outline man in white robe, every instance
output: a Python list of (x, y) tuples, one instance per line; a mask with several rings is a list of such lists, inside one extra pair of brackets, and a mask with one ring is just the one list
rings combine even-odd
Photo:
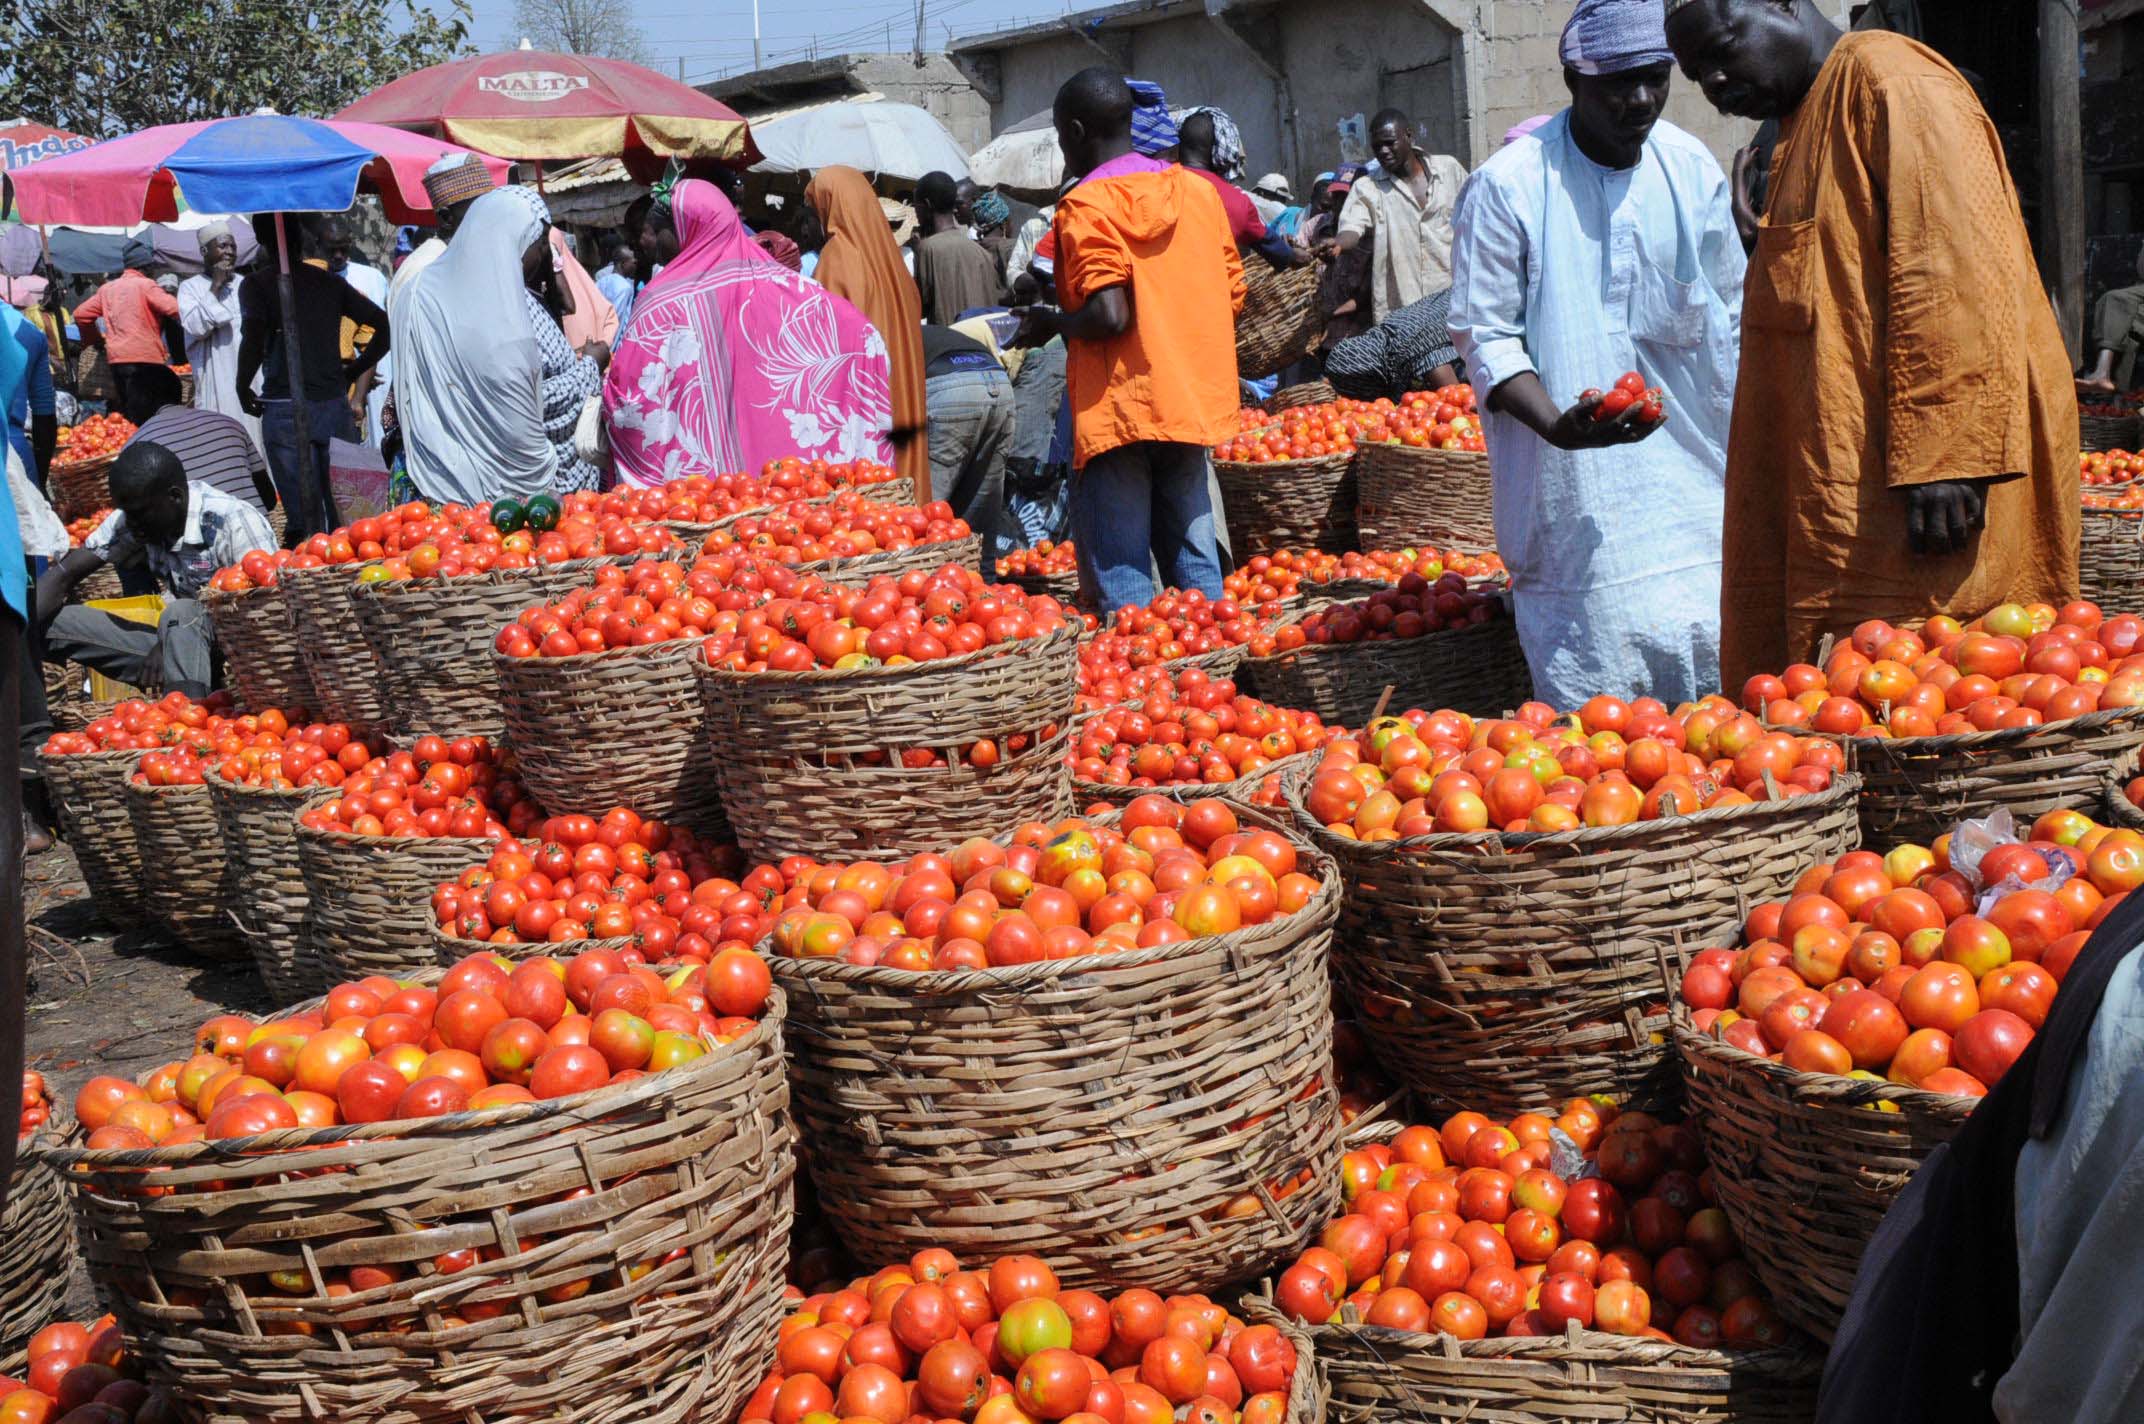
[(236, 270), (237, 245), (228, 222), (217, 221), (204, 226), (197, 232), (205, 271), (182, 282), (176, 295), (188, 360), (193, 369), (195, 383), (194, 406), (237, 418), (244, 426), (257, 449), (261, 445), (259, 420), (244, 411), (238, 399), (237, 373), (241, 318)]
[[(1467, 182), (1456, 208), (1450, 327), (1485, 411), (1498, 549), (1511, 571), (1517, 625), (1538, 698), (1567, 711), (1596, 695), (1657, 697), (1671, 706), (1717, 690), (1725, 444), (1737, 368), (1740, 301), (1745, 262), (1722, 170), (1700, 142), (1660, 118), (1672, 72), (1661, 0), (1579, 0), (1560, 45), (1573, 105), (1495, 154)], [(1603, 421), (1584, 392), (1609, 389), (1630, 370), (1664, 393), (1664, 422), (1647, 426), (1638, 407)]]

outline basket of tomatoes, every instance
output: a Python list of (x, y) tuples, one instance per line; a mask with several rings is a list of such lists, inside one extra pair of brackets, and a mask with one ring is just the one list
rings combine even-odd
[[(0, 1216), (0, 1238), (7, 1246), (0, 1254), (0, 1369), (20, 1352), (65, 1303), (75, 1254), (75, 1239), (63, 1184), (50, 1165), (27, 1157), (33, 1149), (56, 1142), (64, 1133), (65, 1123), (53, 1121), (54, 1108), (42, 1073), (27, 1069), (22, 1072), (22, 1102), (17, 1133), (17, 1159)], [(0, 1384), (0, 1406), (4, 1406), (7, 1388)]]
[(964, 565), (876, 578), (861, 589), (752, 559), (739, 559), (727, 576), (761, 584), (734, 627), (704, 639), (697, 674), (720, 796), (739, 844), (754, 861), (811, 853), (867, 855), (914, 851), (952, 843), (980, 824), (1001, 825), (1062, 814), (1070, 805), (1065, 755), (1076, 692), (1077, 627), (1055, 601), (988, 584)]
[(1313, 842), (1337, 861), (1346, 885), (1334, 976), (1382, 1063), (1423, 1105), (1447, 1101), (1507, 1112), (1576, 1094), (1611, 1093), (1649, 1107), (1676, 1095), (1662, 964), (1679, 949), (1701, 944), (1737, 925), (1750, 898), (1784, 893), (1807, 868), (1854, 845), (1856, 782), (1835, 743), (1771, 732), (1714, 700), (1674, 718), (1662, 706), (1597, 698), (1569, 720), (1531, 703), (1507, 720), (1478, 722), (1458, 712), (1410, 710), (1327, 746), (1317, 771), (1288, 781), (1289, 802)]
[(589, 496), (575, 495), (562, 514), (557, 503), (541, 495), (524, 506), (508, 501), (477, 507), (462, 528), (437, 532), (401, 556), (390, 556), (361, 574), (352, 605), (361, 631), (379, 663), (393, 725), (403, 733), (431, 729), (497, 737), (505, 726), (491, 649), (498, 631), (532, 603), (562, 597), (609, 561), (674, 556), (685, 547), (665, 526), (578, 513)]
[(437, 963), (428, 898), (437, 885), (490, 858), (499, 836), (528, 834), (543, 818), (486, 738), (424, 736), (405, 749), (368, 761), (339, 784), (309, 799), (298, 814), (295, 832), (301, 871), (311, 901), (311, 947), (328, 975), (405, 974)]
[(1472, 386), (1458, 384), (1433, 391), (1410, 393), (1377, 422), (1357, 431), (1357, 523), (1364, 547), (1397, 548), (1428, 544), (1479, 552), (1496, 548), (1490, 467)]
[(1315, 262), (1280, 270), (1261, 260), (1246, 264), (1244, 299), (1236, 317), (1236, 369), (1241, 380), (1261, 380), (1301, 361), (1313, 351), (1324, 332), (1327, 319), (1318, 299), (1323, 268)]
[(1337, 393), (1328, 381), (1320, 380), (1280, 388), (1264, 404), (1264, 410), (1276, 415), (1298, 406), (1323, 404), (1337, 400)]
[(1861, 839), (1871, 845), (1931, 840), (1959, 820), (2005, 808), (2028, 819), (2056, 809), (2097, 810), (2109, 779), (2124, 780), (2136, 773), (2144, 751), (2144, 619), (2130, 613), (2108, 617), (2093, 603), (2065, 606), (2004, 604), (1966, 625), (1940, 615), (1912, 631), (1873, 619), (1811, 663), (1752, 677), (1742, 688), (1743, 705), (1772, 724), (1840, 739), (1861, 782)]
[(473, 1416), (515, 1424), (732, 1419), (773, 1355), (787, 1252), (794, 1156), (782, 1059), (783, 1001), (757, 957), (740, 950), (727, 978), (697, 968), (668, 979), (600, 952), (515, 967), (485, 955), (402, 982), (368, 977), (263, 1021), (228, 1015), (204, 1024), (192, 1054), (133, 1081), (97, 1077), (77, 1097), (81, 1136), (43, 1154), (70, 1181), (91, 1276), (185, 1417), (233, 1423), (338, 1419), (444, 1424)]
[[(229, 866), (218, 821), (206, 786), (209, 758), (225, 749), (234, 750), (243, 733), (227, 728), (216, 740), (224, 745), (204, 747), (188, 742), (142, 754), (123, 791), (142, 863), (142, 905), (186, 949), (205, 958), (227, 961), (246, 958), (249, 952), (225, 909), (235, 898), (226, 882)], [(257, 725), (257, 717), (243, 719)]]
[(1393, 585), (1359, 601), (1316, 606), (1264, 638), (1254, 638), (1239, 674), (1260, 694), (1276, 704), (1313, 711), (1336, 723), (1360, 726), (1385, 706), (1453, 705), (1474, 715), (1497, 716), (1531, 697), (1530, 673), (1510, 613), (1508, 592), (1491, 586), (1474, 587), (1455, 572), (1431, 580), (1410, 572)]
[(90, 416), (64, 432), (48, 472), (55, 510), (63, 520), (114, 507), (109, 488), (109, 472), (118, 454), (138, 428), (118, 413)]
[(1106, 1298), (1090, 1290), (1064, 1288), (1047, 1263), (1031, 1256), (1006, 1256), (964, 1269), (954, 1253), (935, 1247), (865, 1277), (805, 1283), (816, 1290), (793, 1300), (777, 1360), (746, 1404), (739, 1424), (811, 1417), (972, 1419), (977, 1424), (1066, 1419), (1193, 1420), (1208, 1424), (1316, 1424), (1326, 1418), (1324, 1393), (1304, 1336), (1287, 1320), (1254, 1326), (1203, 1295), (1163, 1296), (1139, 1287)]
[(1693, 1128), (1579, 1097), (1556, 1111), (1522, 1113), (1504, 1122), (1464, 1110), (1437, 1127), (1410, 1126), (1347, 1154), (1347, 1205), (1271, 1289), (1242, 1303), (1247, 1320), (1298, 1324), (1326, 1379), (1336, 1416), (1433, 1424), (1464, 1419), (1560, 1424), (1580, 1417), (1608, 1424), (1800, 1424), (1812, 1417), (1823, 1360), (1776, 1315), (1712, 1191), (1701, 1142)]
[(1892, 1203), (1930, 1151), (1956, 1134), (1979, 1099), (1998, 1083), (2042, 1026), (2078, 952), (2114, 902), (2144, 875), (2144, 834), (2097, 825), (2080, 811), (2051, 811), (2028, 824), (2000, 814), (1933, 840), (1854, 852), (1812, 868), (1787, 895), (1754, 905), (1735, 948), (1696, 953), (1682, 975), (1675, 1039), (1691, 1104), (1700, 1111), (1721, 1200), (1768, 1290), (1791, 1322), (1828, 1341), (1841, 1320), (1865, 1248)]
[(1075, 544), (1068, 539), (1061, 541), (1043, 541), (1032, 548), (1015, 550), (997, 560), (996, 574), (999, 579), (1028, 593), (1052, 597), (1067, 605), (1073, 604), (1078, 596), (1079, 579)]
[(2130, 599), (2144, 583), (2144, 485), (2132, 485), (2115, 491), (2085, 490), (2080, 518), (2079, 567), (2080, 598), (2104, 606), (2117, 606)]
[(942, 500), (922, 507), (879, 503), (852, 491), (841, 491), (832, 500), (800, 501), (769, 511), (748, 513), (713, 530), (701, 544), (703, 554), (748, 555), (796, 568), (836, 582), (861, 585), (882, 574), (898, 578), (911, 571), (930, 572), (949, 564), (980, 570), (981, 540)]
[(2139, 416), (2135, 406), (2121, 403), (2081, 404), (2079, 418), (2080, 445), (2084, 452), (2103, 452), (2135, 448), (2139, 442)]
[(216, 640), (223, 653), (226, 682), (237, 689), (243, 704), (253, 708), (314, 708), (318, 700), (280, 577), (296, 557), (290, 550), (248, 552), (239, 563), (216, 571), (200, 598), (213, 622)]
[(1357, 450), (1348, 413), (1348, 403), (1289, 408), (1270, 426), (1236, 436), (1215, 448), (1213, 466), (1227, 522), (1231, 554), (1239, 561), (1289, 546), (1341, 551), (1356, 547), (1355, 509), (1357, 497), (1354, 467)]
[(1005, 846), (979, 837), (896, 865), (784, 863), (787, 903), (769, 935), (775, 973), (793, 1004), (795, 1106), (823, 1212), (858, 1260), (901, 1260), (933, 1244), (968, 1254), (1030, 1253), (1044, 1258), (1070, 1285), (1205, 1290), (1255, 1278), (1298, 1244), (1331, 1207), (1339, 1133), (1327, 957), (1338, 894), (1331, 863), (1251, 808), (1144, 796), (1110, 819), (1023, 825)]
[(1325, 726), (1316, 714), (1276, 707), (1240, 693), (1236, 683), (1192, 667), (1174, 672), (1160, 668), (1134, 675), (1134, 692), (1125, 702), (1097, 709), (1078, 720), (1072, 754), (1072, 796), (1084, 808), (1119, 806), (1150, 792), (1181, 801), (1216, 796), (1231, 802), (1281, 807), (1281, 778), (1291, 770), (1312, 764), (1316, 752), (1339, 731)]
[(491, 655), (506, 736), (516, 750), (520, 777), (543, 805), (559, 807), (630, 806), (643, 814), (721, 840), (729, 835), (714, 772), (713, 753), (693, 669), (701, 641), (748, 606), (757, 593), (726, 577), (736, 560), (715, 558), (687, 567), (664, 559), (596, 569), (593, 582), (552, 603), (528, 608), (496, 634)]

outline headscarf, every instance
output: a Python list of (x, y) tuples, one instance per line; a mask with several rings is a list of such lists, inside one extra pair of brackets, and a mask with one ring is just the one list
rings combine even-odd
[(1673, 61), (1664, 33), (1665, 11), (1662, 0), (1578, 0), (1560, 38), (1559, 57), (1565, 67), (1585, 76), (1607, 75)]
[(1228, 114), (1216, 107), (1202, 106), (1190, 111), (1186, 118), (1199, 114), (1207, 115), (1211, 121), (1214, 133), (1212, 156), (1215, 173), (1231, 182), (1239, 181), (1244, 171), (1246, 154), (1238, 126)]
[(889, 458), (890, 373), (884, 342), (857, 308), (769, 257), (745, 229), (734, 207), (714, 184), (688, 178), (673, 193), (680, 252), (641, 292), (609, 368), (603, 398), (619, 477), (648, 485), (680, 477), (760, 469), (767, 461), (791, 454), (840, 460)]
[(503, 497), (524, 498), (551, 490), (558, 459), (542, 420), (541, 355), (528, 312), (522, 255), (549, 227), (548, 209), (533, 189), (512, 185), (486, 193), (472, 204), (451, 245), (417, 276), (404, 294), (395, 330), (396, 402), (412, 480), (426, 497), (472, 504)]
[(919, 493), (929, 490), (929, 464), (920, 435), (926, 420), (921, 298), (868, 181), (856, 168), (838, 165), (820, 169), (804, 193), (827, 235), (814, 277), (826, 289), (854, 304), (879, 332), (889, 351), (892, 387), (892, 423), (900, 472), (915, 482)]
[(1004, 196), (995, 190), (985, 190), (977, 196), (972, 205), (972, 210), (977, 226), (983, 228), (996, 227), (1009, 221), (1011, 214), (1010, 204)]
[(601, 341), (607, 346), (615, 346), (619, 323), (615, 306), (597, 287), (593, 278), (573, 254), (562, 232), (554, 227), (549, 230), (549, 242), (555, 271), (571, 295), (574, 310), (563, 317), (559, 323), (569, 344), (576, 351), (591, 341)]
[(1163, 89), (1158, 84), (1130, 78), (1127, 82), (1134, 98), (1131, 131), (1134, 152), (1153, 157), (1178, 145), (1179, 139), (1177, 126), (1169, 110)]
[(802, 273), (802, 251), (794, 241), (782, 233), (770, 230), (755, 234), (754, 239), (767, 255), (791, 272)]

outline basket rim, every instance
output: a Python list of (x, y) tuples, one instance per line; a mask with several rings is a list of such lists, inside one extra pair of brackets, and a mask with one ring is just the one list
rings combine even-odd
[[(968, 535), (953, 539), (925, 541), (897, 549), (880, 549), (858, 554), (832, 557), (785, 566), (796, 572), (824, 578), (845, 570), (855, 573), (854, 566), (869, 560), (880, 560), (889, 565), (895, 561), (920, 557), (922, 552), (935, 548), (955, 550), (972, 545), (979, 555), (982, 537), (973, 531)], [(948, 556), (943, 563), (961, 564), (959, 557)], [(861, 572), (876, 573), (875, 569), (867, 567)]]
[(278, 583), (261, 585), (242, 590), (222, 589), (205, 586), (196, 596), (197, 600), (212, 609), (220, 605), (233, 603), (262, 594), (279, 595), (284, 591), (279, 576), (288, 569), (278, 570)]
[[(1212, 464), (1217, 475), (1224, 471), (1231, 473), (1288, 473), (1312, 469), (1320, 469), (1337, 464), (1344, 466), (1352, 462), (1360, 448), (1352, 446), (1349, 450), (1330, 452), (1325, 455), (1280, 461), (1253, 462), (1249, 461), (1231, 461), (1213, 458)], [(1251, 434), (1270, 427), (1261, 427), (1244, 433)]]
[[(1442, 1359), (1484, 1364), (1558, 1364), (1580, 1359), (1617, 1366), (1723, 1372), (1769, 1368), (1779, 1374), (1817, 1370), (1823, 1357), (1807, 1347), (1794, 1346), (1731, 1351), (1707, 1349), (1641, 1336), (1619, 1336), (1570, 1324), (1562, 1336), (1500, 1337), (1463, 1341), (1444, 1332), (1424, 1332), (1343, 1320), (1320, 1325), (1294, 1323), (1321, 1351), (1333, 1339), (1362, 1339), (1386, 1360), (1402, 1354), (1427, 1354)], [(1243, 1303), (1267, 1305), (1263, 1299), (1253, 1296)]]
[(896, 665), (883, 663), (849, 669), (815, 668), (792, 671), (751, 672), (712, 667), (702, 658), (691, 663), (699, 675), (713, 681), (769, 685), (766, 680), (781, 679), (780, 685), (804, 687), (853, 685), (863, 680), (881, 681), (955, 670), (1006, 657), (1040, 657), (1056, 653), (1058, 639), (1078, 643), (1077, 618), (1067, 618), (1057, 629), (1047, 633), (924, 662), (913, 662)]
[[(384, 597), (390, 593), (397, 598), (425, 593), (449, 593), (462, 590), (481, 590), (501, 588), (539, 576), (588, 572), (609, 564), (629, 564), (644, 559), (663, 559), (671, 555), (660, 552), (638, 551), (631, 554), (602, 554), (550, 563), (538, 562), (526, 567), (486, 570), (449, 577), (437, 575), (399, 579), (357, 580), (360, 595)], [(358, 561), (357, 568), (384, 566), (385, 559)]]
[(1825, 737), (1863, 754), (1883, 755), (1883, 749), (1898, 748), (1923, 756), (2006, 748), (2047, 735), (2070, 737), (2097, 732), (2124, 722), (2138, 723), (2137, 730), (2144, 731), (2144, 704), (2130, 707), (2097, 710), (2072, 718), (2026, 727), (2006, 728), (1908, 738), (1856, 736), (1763, 724), (1767, 730), (1787, 732), (1794, 735)]
[(56, 452), (49, 466), (54, 470), (65, 470), (71, 473), (79, 473), (96, 469), (107, 468), (114, 464), (120, 451), (114, 451), (107, 454), (71, 459), (64, 458), (62, 454)]
[(1746, 1051), (1696, 1030), (1686, 1007), (1677, 1002), (1670, 1022), (1677, 1048), (1685, 1059), (1704, 1058), (1713, 1068), (1757, 1076), (1801, 1101), (1822, 1102), (1828, 1106), (1852, 1108), (1887, 1102), (1921, 1114), (1956, 1121), (1966, 1118), (1980, 1099), (1944, 1094), (1886, 1080), (1859, 1079), (1794, 1069)]
[(493, 951), (508, 959), (516, 957), (506, 952), (513, 949), (544, 951), (549, 955), (579, 954), (601, 949), (613, 950), (643, 944), (640, 934), (614, 937), (590, 937), (576, 941), (561, 942), (516, 940), (503, 942), (471, 940), (451, 934), (439, 927), (435, 921), (428, 921), (428, 929), (435, 945), (462, 951), (464, 958)]
[(526, 657), (514, 657), (501, 652), (494, 646), (488, 649), (495, 668), (501, 670), (512, 668), (517, 670), (537, 666), (565, 669), (585, 667), (602, 662), (632, 662), (637, 656), (652, 661), (665, 654), (688, 653), (686, 661), (691, 661), (689, 654), (693, 645), (703, 643), (708, 634), (691, 633), (653, 643), (581, 652), (558, 657), (546, 657), (539, 654)]
[[(1226, 800), (1226, 790), (1243, 786), (1245, 782), (1275, 774), (1285, 777), (1290, 773), (1308, 767), (1308, 759), (1323, 754), (1321, 749), (1294, 753), (1272, 761), (1251, 776), (1239, 776), (1234, 781), (1216, 784), (1196, 783), (1162, 786), (1121, 785), (1068, 778), (1076, 799), (1083, 791), (1092, 793), (1090, 800), (1128, 794), (1131, 798), (1152, 793), (1170, 799), (1199, 799), (1206, 797)], [(1078, 721), (1096, 714), (1091, 712), (1078, 715)], [(1128, 703), (1118, 705), (1130, 707), (1138, 704)]]
[[(236, 1138), (202, 1139), (179, 1145), (124, 1150), (55, 1146), (39, 1151), (34, 1158), (65, 1169), (84, 1168), (112, 1170), (180, 1166), (235, 1157), (257, 1157), (356, 1142), (454, 1138), (477, 1134), (494, 1127), (577, 1115), (598, 1097), (616, 1094), (616, 1101), (605, 1106), (620, 1112), (667, 1093), (686, 1077), (711, 1071), (737, 1055), (757, 1053), (780, 1031), (787, 1018), (786, 995), (778, 983), (771, 988), (767, 1015), (756, 1021), (752, 1031), (679, 1067), (556, 1099), (510, 1103), (491, 1108), (439, 1116), (317, 1128), (294, 1128)], [(444, 966), (410, 976), (410, 982), (435, 979), (447, 972)]]
[(240, 796), (251, 796), (266, 799), (311, 800), (324, 790), (340, 790), (334, 787), (315, 787), (297, 786), (287, 787), (253, 786), (231, 780), (223, 776), (219, 765), (210, 767), (205, 784), (213, 791), (221, 791)]
[[(1245, 654), (1243, 662), (1271, 668), (1292, 660), (1305, 660), (1305, 655), (1314, 653), (1345, 657), (1365, 649), (1405, 647), (1421, 644), (1428, 640), (1478, 635), (1480, 631), (1513, 625), (1512, 591), (1508, 583), (1490, 579), (1466, 579), (1470, 591), (1477, 590), (1495, 594), (1503, 610), (1500, 617), (1476, 623), (1424, 632), (1413, 637), (1376, 640), (1363, 639), (1352, 643), (1313, 643), (1263, 656)], [(1283, 618), (1274, 624), (1271, 631), (1300, 625), (1315, 614), (1332, 612), (1334, 607), (1367, 600), (1382, 592), (1396, 589), (1396, 582), (1358, 595), (1335, 596), (1322, 601), (1304, 595), (1300, 584), (1296, 597), (1302, 601)]]
[(151, 783), (136, 783), (130, 779), (123, 784), (123, 788), (127, 793), (150, 797), (159, 793), (200, 791), (205, 793), (208, 789), (206, 779), (200, 783), (191, 783), (159, 785)]
[(53, 753), (39, 749), (38, 758), (41, 768), (55, 764), (63, 765), (88, 763), (95, 769), (107, 769), (118, 764), (119, 759), (131, 757), (137, 760), (146, 753), (161, 748), (114, 748), (87, 752)]
[(1836, 772), (1827, 790), (1738, 805), (1708, 808), (1676, 817), (1556, 832), (1447, 832), (1368, 843), (1334, 835), (1312, 816), (1302, 801), (1309, 779), (1299, 776), (1288, 778), (1283, 787), (1291, 809), (1321, 845), (1330, 842), (1358, 855), (1381, 855), (1401, 851), (1530, 851), (1543, 848), (1614, 849), (1622, 842), (1641, 841), (1670, 828), (1727, 826), (1739, 822), (1768, 820), (1814, 808), (1828, 809), (1861, 793), (1863, 779), (1851, 770)]

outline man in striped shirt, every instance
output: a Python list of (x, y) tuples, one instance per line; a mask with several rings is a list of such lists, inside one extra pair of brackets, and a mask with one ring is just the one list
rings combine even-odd
[(224, 413), (181, 404), (179, 384), (174, 376), (157, 389), (158, 408), (128, 441), (128, 446), (151, 441), (177, 456), (189, 481), (205, 483), (266, 513), (277, 501), (264, 458), (241, 421)]

